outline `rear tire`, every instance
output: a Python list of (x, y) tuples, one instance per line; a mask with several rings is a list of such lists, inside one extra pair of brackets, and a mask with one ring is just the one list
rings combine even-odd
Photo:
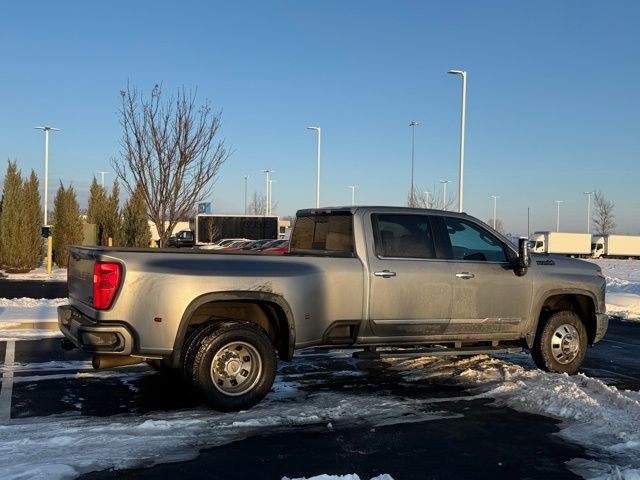
[(193, 385), (204, 397), (209, 406), (219, 411), (236, 411), (250, 408), (262, 400), (270, 390), (275, 378), (277, 363), (276, 353), (273, 343), (264, 331), (257, 325), (245, 322), (223, 322), (199, 337), (197, 344), (197, 351), (193, 359), (191, 369)]
[(217, 322), (215, 323), (208, 323), (200, 326), (194, 331), (188, 337), (183, 348), (182, 357), (180, 364), (182, 377), (185, 382), (189, 387), (193, 387), (193, 364), (202, 340), (204, 338), (220, 327), (221, 323)]
[(537, 336), (534, 346), (531, 350), (532, 358), (537, 367), (545, 371), (552, 372), (573, 374), (577, 372), (584, 360), (587, 348), (587, 334), (585, 326), (581, 319), (572, 311), (561, 311), (555, 313), (548, 318)]

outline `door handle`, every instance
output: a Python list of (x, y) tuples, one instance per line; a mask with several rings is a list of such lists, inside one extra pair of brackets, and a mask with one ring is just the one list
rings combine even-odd
[(386, 278), (394, 277), (396, 276), (396, 272), (394, 272), (387, 270), (382, 270), (384, 271), (374, 272), (375, 277), (376, 276)]
[(462, 272), (461, 273), (457, 273), (454, 275), (458, 278), (465, 279), (471, 279), (475, 277), (475, 275), (468, 272)]

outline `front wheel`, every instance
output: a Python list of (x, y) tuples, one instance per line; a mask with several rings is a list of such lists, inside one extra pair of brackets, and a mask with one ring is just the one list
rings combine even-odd
[(207, 402), (212, 408), (222, 411), (234, 411), (250, 408), (262, 400), (270, 390), (275, 378), (277, 362), (275, 348), (266, 333), (259, 327), (253, 324), (244, 322), (224, 322), (201, 338), (191, 368), (193, 384), (204, 396)]
[(540, 369), (550, 372), (574, 374), (580, 367), (586, 355), (587, 343), (587, 333), (583, 322), (574, 312), (566, 311), (560, 311), (550, 316), (540, 331), (531, 352), (534, 362)]

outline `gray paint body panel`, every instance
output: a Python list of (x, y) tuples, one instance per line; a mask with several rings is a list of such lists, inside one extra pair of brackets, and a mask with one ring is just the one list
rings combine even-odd
[[(194, 251), (72, 247), (72, 256), (79, 258), (77, 268), (71, 267), (69, 278), (70, 303), (88, 317), (100, 323), (124, 322), (130, 326), (135, 338), (134, 354), (172, 352), (185, 313), (192, 302), (203, 295), (246, 292), (263, 292), (282, 298), (290, 308), (297, 348), (321, 345), (323, 336), (332, 323), (340, 321), (360, 322), (356, 344), (401, 344), (451, 340), (456, 341), (525, 339), (535, 331), (541, 303), (550, 295), (561, 292), (583, 293), (593, 299), (598, 313), (604, 313), (604, 279), (596, 275), (597, 266), (581, 261), (559, 257), (533, 255), (532, 265), (525, 276), (517, 277), (509, 263), (443, 260), (384, 259), (375, 257), (370, 213), (407, 213), (458, 216), (490, 230), (486, 225), (467, 215), (450, 212), (388, 207), (355, 207), (350, 209), (354, 217), (355, 257), (344, 257), (288, 255), (228, 254)], [(90, 307), (90, 272), (94, 260), (118, 261), (123, 265), (124, 281), (111, 310), (98, 312)], [(491, 231), (510, 251), (511, 257), (518, 254), (503, 236)], [(384, 278), (373, 275), (382, 269), (397, 272), (396, 277)], [(473, 279), (461, 279), (454, 275), (459, 272), (473, 273)]]

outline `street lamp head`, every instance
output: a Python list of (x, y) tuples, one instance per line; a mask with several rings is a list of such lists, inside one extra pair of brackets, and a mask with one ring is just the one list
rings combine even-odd
[(312, 130), (318, 131), (318, 133), (321, 129), (320, 127), (314, 126), (308, 126), (307, 129)]
[(411, 121), (409, 125), (409, 126), (414, 127), (419, 125), (419, 123), (415, 121)]
[(595, 191), (592, 191), (588, 192), (582, 192), (586, 195), (591, 195), (595, 194)]
[(37, 126), (33, 128), (45, 131), (60, 131), (60, 129), (48, 126)]
[(440, 180), (440, 183), (447, 184), (447, 183), (451, 183), (451, 180)]
[(447, 73), (455, 75), (462, 75), (462, 76), (466, 75), (466, 71), (458, 70), (449, 70)]

